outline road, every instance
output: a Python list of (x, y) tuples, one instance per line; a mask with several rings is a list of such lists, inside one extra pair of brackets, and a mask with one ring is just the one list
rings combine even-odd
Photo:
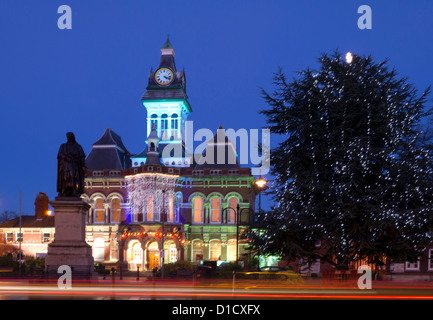
[(320, 300), (324, 299), (333, 300), (349, 299), (354, 300), (384, 300), (388, 299), (399, 300), (433, 300), (433, 282), (397, 282), (373, 281), (372, 289), (360, 290), (354, 282), (342, 282), (328, 283), (320, 281), (306, 281), (302, 284), (292, 284), (279, 281), (251, 281), (239, 280), (235, 281), (229, 280), (211, 281), (207, 280), (193, 281), (171, 280), (143, 280), (137, 281), (133, 279), (118, 280), (78, 281), (72, 281), (71, 287), (64, 289), (58, 287), (57, 280), (0, 280), (0, 300), (54, 300), (58, 299), (99, 300), (117, 299), (122, 300), (248, 300), (302, 300), (309, 299)]

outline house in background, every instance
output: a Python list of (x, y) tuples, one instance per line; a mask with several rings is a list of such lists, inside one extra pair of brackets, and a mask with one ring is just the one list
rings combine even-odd
[(21, 216), (21, 224), (19, 217), (6, 221), (0, 224), (0, 256), (11, 256), (15, 258), (19, 257), (20, 249), (22, 253), (22, 257), (39, 257), (43, 258), (47, 254), (48, 244), (53, 241), (55, 234), (54, 221), (54, 217), (49, 209), (49, 201), (48, 196), (44, 193), (40, 192), (35, 199), (35, 216)]

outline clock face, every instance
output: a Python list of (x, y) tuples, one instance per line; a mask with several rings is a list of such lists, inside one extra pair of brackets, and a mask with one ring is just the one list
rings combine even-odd
[(166, 68), (160, 68), (162, 69), (158, 69), (155, 74), (155, 80), (158, 84), (163, 85), (167, 85), (172, 82), (173, 78), (173, 73), (170, 69)]

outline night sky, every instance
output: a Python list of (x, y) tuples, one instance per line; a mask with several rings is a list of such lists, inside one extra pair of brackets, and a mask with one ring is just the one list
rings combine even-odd
[[(289, 77), (308, 67), (315, 68), (321, 52), (329, 52), (337, 49), (343, 53), (350, 51), (360, 55), (372, 55), (378, 61), (386, 60), (421, 91), (433, 82), (432, 72), (433, 66), (433, 0), (402, 1), (398, 0), (378, 1), (332, 0), (289, 1), (285, 0), (210, 1), (84, 0), (41, 1), (0, 0), (0, 104), (1, 110), (0, 211), (9, 210), (19, 211), (19, 194), (22, 189), (24, 214), (34, 214), (34, 200), (39, 191), (45, 192), (52, 201), (56, 195), (57, 154), (60, 144), (66, 142), (66, 132), (72, 131), (87, 155), (108, 126), (120, 135), (131, 154), (143, 151), (146, 135), (145, 121), (146, 113), (140, 99), (145, 90), (150, 69), (159, 66), (160, 50), (168, 34), (175, 50), (177, 69), (186, 71), (187, 91), (193, 111), (189, 119), (194, 121), (194, 129), (207, 128), (215, 131), (221, 123), (225, 129), (259, 129), (265, 126), (265, 119), (258, 112), (266, 107), (259, 88), (271, 91), (273, 74), (280, 66)], [(61, 30), (57, 27), (58, 7), (65, 4), (72, 8), (72, 30)], [(358, 25), (358, 6), (371, 5), (373, 22), (371, 30), (359, 30)], [(274, 147), (279, 138), (271, 136), (271, 143)]]

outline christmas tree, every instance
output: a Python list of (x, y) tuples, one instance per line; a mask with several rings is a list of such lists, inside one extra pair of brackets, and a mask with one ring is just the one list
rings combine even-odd
[(366, 259), (371, 262), (381, 263), (385, 257), (391, 261), (417, 260), (423, 249), (432, 242), (431, 227), (433, 209), (432, 150), (430, 142), (421, 139), (424, 135), (420, 127), (431, 111), (426, 104), (430, 88), (420, 94), (405, 78), (399, 78), (396, 71), (388, 67), (388, 61), (375, 63), (370, 56), (364, 57), (353, 55), (350, 60), (345, 59), (340, 52), (320, 56), (318, 70), (306, 69), (290, 82), (281, 69), (274, 77), (275, 91), (270, 94), (263, 90), (263, 96), (270, 108), (261, 112), (266, 116), (269, 128), (273, 134), (281, 135), (284, 139), (271, 153), (272, 172), (275, 177), (275, 186), (272, 190), (276, 204), (271, 211), (258, 216), (260, 228), (250, 234), (252, 246), (263, 254), (276, 254), (289, 261), (300, 259), (311, 262), (320, 259), (338, 266), (346, 266), (355, 260)]

